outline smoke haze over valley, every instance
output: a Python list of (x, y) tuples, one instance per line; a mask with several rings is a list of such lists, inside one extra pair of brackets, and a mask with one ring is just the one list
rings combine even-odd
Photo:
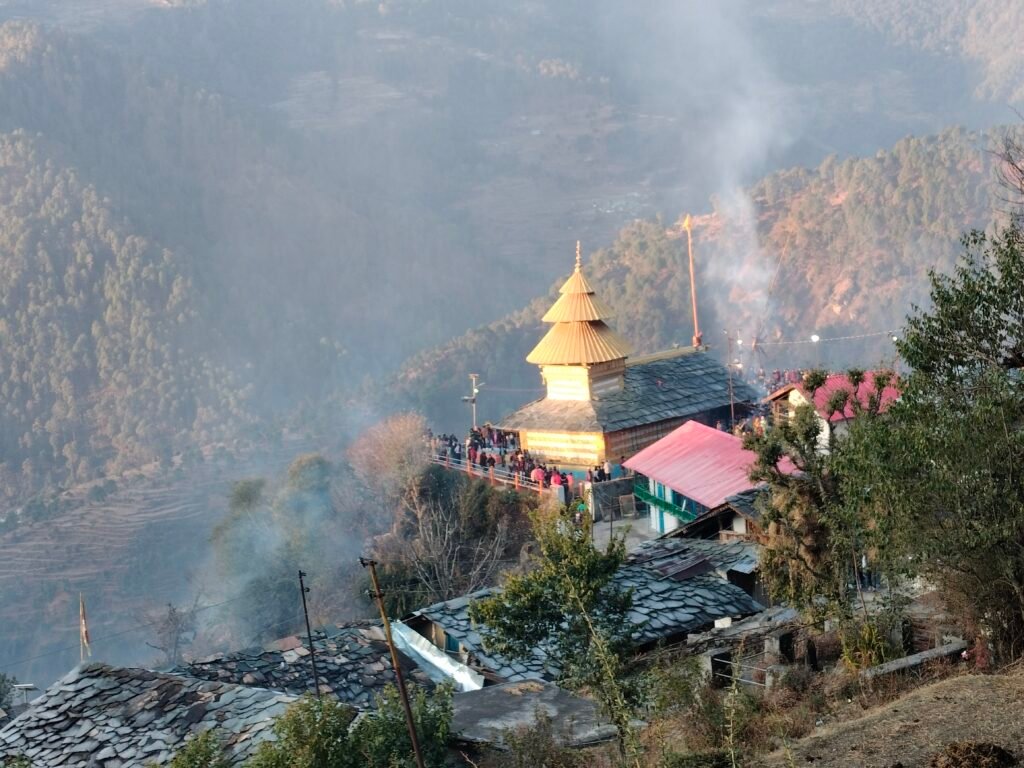
[[(435, 429), (465, 431), (467, 373), (482, 374), (481, 421), (539, 395), (537, 369), (524, 363), (553, 290), (569, 271), (578, 239), (595, 285), (617, 312), (614, 325), (641, 353), (688, 344), (693, 330), (681, 216), (693, 214), (702, 325), (717, 352), (727, 328), (768, 351), (747, 366), (870, 365), (893, 357), (891, 339), (913, 302), (927, 298), (926, 271), (952, 265), (962, 231), (999, 222), (996, 149), (1024, 101), (1024, 14), (1012, 3), (958, 0), (851, 3), (844, 0), (639, 0), (0, 0), (0, 671), (43, 685), (77, 662), (76, 592), (88, 595), (97, 651), (108, 662), (146, 662), (154, 656), (136, 627), (167, 602), (226, 601), (235, 585), (218, 584), (210, 536), (225, 518), (233, 481), (259, 475), (279, 484), (264, 505), (272, 517), (287, 503), (286, 469), (300, 452), (321, 451), (340, 468), (326, 488), (349, 499), (344, 515), (364, 514), (367, 491), (346, 467), (346, 448), (366, 427), (395, 412), (418, 408)], [(366, 612), (352, 590), (320, 609), (335, 620)], [(208, 643), (230, 645), (244, 639), (210, 610)], [(858, 338), (815, 350), (782, 344), (811, 335)], [(340, 524), (324, 545), (345, 538)]]

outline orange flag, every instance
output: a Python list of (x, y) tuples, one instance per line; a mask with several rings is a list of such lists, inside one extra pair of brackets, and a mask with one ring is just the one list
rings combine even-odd
[(90, 640), (87, 622), (86, 612), (84, 604), (84, 598), (80, 591), (80, 660), (83, 662), (87, 654), (91, 658)]
[(688, 233), (691, 229), (691, 218), (690, 214), (687, 214), (684, 220), (682, 226)]

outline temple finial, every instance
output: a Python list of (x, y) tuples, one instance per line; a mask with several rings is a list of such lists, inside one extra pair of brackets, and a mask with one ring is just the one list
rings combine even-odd
[(579, 240), (577, 240), (576, 245), (576, 256), (575, 267), (576, 271), (580, 271), (581, 267), (581, 245)]

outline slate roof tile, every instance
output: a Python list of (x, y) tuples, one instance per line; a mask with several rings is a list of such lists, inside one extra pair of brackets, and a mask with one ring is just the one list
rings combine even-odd
[[(316, 651), (316, 661), (322, 692), (331, 694), (344, 703), (364, 709), (373, 708), (375, 695), (395, 681), (389, 651), (378, 626), (370, 622), (358, 622), (314, 632), (313, 640)], [(314, 691), (315, 686), (309, 649), (295, 642), (296, 638), (291, 637), (276, 641), (266, 646), (206, 658), (180, 666), (176, 671), (186, 675), (209, 680), (217, 680), (284, 691), (295, 695)], [(431, 680), (410, 660), (400, 653), (404, 676), (407, 680), (423, 687), (432, 687)]]
[[(744, 616), (761, 611), (763, 607), (740, 588), (726, 581), (727, 571), (738, 568), (746, 573), (757, 564), (757, 552), (754, 546), (745, 542), (722, 543), (713, 541), (682, 539), (657, 539), (640, 545), (615, 574), (615, 583), (632, 591), (633, 604), (628, 620), (637, 628), (636, 645), (642, 647), (661, 641), (676, 640), (705, 628), (719, 618)], [(508, 682), (553, 679), (559, 674), (558, 665), (546, 657), (542, 649), (535, 649), (533, 658), (524, 662), (512, 660), (486, 650), (480, 632), (487, 630), (471, 625), (468, 610), (469, 602), (498, 593), (496, 589), (485, 589), (457, 599), (435, 604), (414, 613), (413, 617), (421, 616), (440, 626), (467, 649), (478, 665)], [(656, 569), (682, 561), (699, 559), (708, 561), (712, 570), (679, 579), (668, 577)]]
[[(588, 401), (551, 400), (544, 398), (528, 403), (501, 421), (500, 428), (510, 430), (563, 430), (577, 432), (612, 432), (666, 420), (687, 418), (729, 405), (728, 370), (708, 352), (685, 349), (672, 354), (663, 354), (628, 362), (625, 371), (623, 388)], [(737, 379), (732, 383), (735, 403), (756, 403), (760, 397), (749, 384)]]
[[(237, 693), (238, 686), (136, 669), (115, 668), (100, 664), (79, 666), (51, 687), (20, 716), (0, 727), (0, 759), (24, 754), (30, 757), (34, 768), (54, 768), (72, 765), (120, 765), (126, 768), (154, 763), (165, 764), (188, 736), (217, 726), (225, 740), (226, 757), (237, 765), (252, 756), (269, 731), (270, 723), (295, 699), (270, 690), (253, 689), (247, 698), (234, 700), (245, 705), (244, 715), (227, 697)], [(211, 716), (217, 703), (222, 714), (225, 710), (238, 715), (219, 722)], [(153, 706), (141, 709), (129, 701), (143, 699)]]

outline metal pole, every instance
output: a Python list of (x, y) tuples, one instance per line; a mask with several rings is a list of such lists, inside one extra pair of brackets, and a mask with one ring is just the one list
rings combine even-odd
[(390, 625), (382, 600), (383, 594), (380, 590), (375, 568), (376, 561), (360, 557), (359, 562), (364, 568), (369, 567), (374, 594), (381, 616), (386, 639), (391, 655), (398, 691), (403, 704), (409, 733), (418, 768), (425, 768), (411, 708), (406, 690), (396, 649), (394, 645)]
[(699, 327), (694, 262), (692, 246), (691, 223), (690, 215), (687, 215), (684, 221), (684, 226), (687, 236), (689, 263), (689, 271), (691, 287), (691, 298), (693, 315), (694, 331), (694, 335), (692, 341), (694, 347), (700, 347), (702, 344), (702, 335)]
[(312, 668), (316, 689), (316, 693), (318, 700), (322, 700), (318, 672), (315, 657), (315, 649), (311, 632), (307, 605), (306, 594), (310, 590), (304, 583), (305, 571), (299, 570), (300, 592), (301, 594), (309, 644)]
[(473, 373), (469, 375), (471, 382), (471, 399), (472, 421), (472, 426), (474, 430), (477, 428), (477, 412), (476, 403), (478, 374)]

